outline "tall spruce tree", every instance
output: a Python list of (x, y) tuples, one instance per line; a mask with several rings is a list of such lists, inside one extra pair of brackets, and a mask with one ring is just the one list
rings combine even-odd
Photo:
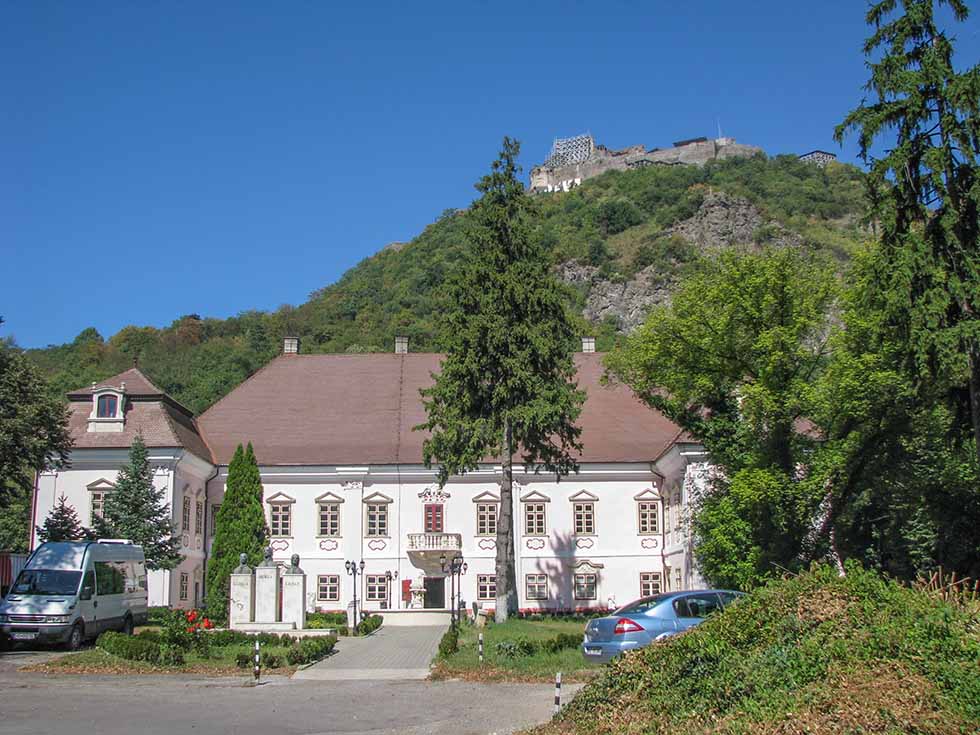
[(100, 537), (125, 538), (142, 547), (146, 560), (147, 568), (153, 570), (166, 570), (175, 568), (183, 559), (180, 549), (180, 541), (175, 532), (169, 504), (165, 502), (165, 489), (155, 487), (147, 450), (142, 435), (138, 434), (131, 445), (128, 464), (120, 469), (113, 491), (106, 494), (101, 518), (96, 519), (95, 530)]
[(226, 620), (228, 613), (230, 575), (239, 562), (239, 554), (246, 553), (250, 565), (256, 566), (262, 559), (268, 536), (268, 531), (262, 504), (263, 492), (258, 465), (250, 442), (245, 450), (240, 443), (229, 465), (224, 497), (215, 520), (216, 528), (207, 570), (207, 606), (209, 615), (216, 620)]
[(581, 451), (577, 421), (585, 396), (574, 384), (575, 367), (572, 358), (576, 334), (563, 306), (562, 291), (550, 268), (548, 256), (530, 236), (529, 225), (534, 205), (518, 178), (519, 142), (505, 137), (500, 157), (475, 187), (482, 195), (473, 205), (462, 264), (451, 280), (443, 333), (446, 355), (433, 386), (421, 392), (429, 421), (415, 428), (432, 432), (422, 450), (427, 467), (438, 462), (440, 486), (451, 477), (475, 469), (489, 458), (501, 458), (503, 474), (496, 543), (496, 621), (502, 622), (517, 609), (513, 515), (512, 511), (513, 461), (516, 454), (535, 471), (543, 468), (560, 476), (578, 469), (574, 458)]
[[(868, 185), (872, 216), (881, 228), (875, 288), (867, 292), (875, 307), (886, 313), (897, 342), (906, 345), (906, 367), (917, 382), (926, 400), (935, 392), (946, 397), (972, 435), (976, 453), (980, 459), (980, 252), (978, 246), (980, 199), (980, 65), (959, 72), (954, 65), (953, 40), (937, 25), (936, 8), (948, 8), (957, 22), (966, 21), (969, 9), (962, 0), (883, 0), (870, 6), (865, 19), (875, 30), (863, 45), (871, 75), (867, 88), (872, 97), (850, 113), (834, 133), (839, 142), (850, 132), (857, 132), (861, 156), (870, 166)], [(871, 150), (882, 134), (890, 131), (897, 133), (895, 142), (887, 141), (885, 154), (877, 158)]]
[(38, 537), (41, 542), (75, 541), (90, 537), (91, 533), (81, 525), (76, 510), (68, 501), (67, 497), (63, 493), (59, 498), (55, 507), (47, 517), (43, 525), (37, 528)]

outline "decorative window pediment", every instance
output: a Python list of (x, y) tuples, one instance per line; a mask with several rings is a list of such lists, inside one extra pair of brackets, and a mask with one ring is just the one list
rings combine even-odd
[(393, 503), (393, 499), (379, 492), (376, 492), (362, 499), (365, 504), (370, 504)]
[(603, 564), (590, 561), (591, 560), (584, 559), (576, 562), (572, 567), (575, 572), (584, 573), (596, 572), (604, 568)]
[(486, 491), (472, 498), (473, 503), (500, 503), (500, 496), (488, 491)]
[(316, 498), (314, 502), (318, 504), (339, 503), (345, 502), (343, 498), (336, 494), (328, 491)]
[(597, 496), (583, 489), (569, 498), (570, 502), (594, 502), (600, 500)]
[(115, 484), (104, 478), (100, 478), (86, 486), (89, 491), (106, 491), (115, 489)]
[(423, 502), (428, 504), (435, 503), (444, 503), (450, 499), (450, 494), (440, 487), (434, 490), (431, 488), (425, 488), (418, 496)]
[(522, 502), (533, 502), (531, 503), (540, 502), (550, 502), (551, 499), (538, 491), (532, 491), (520, 497)]
[(634, 500), (641, 501), (658, 501), (662, 499), (659, 492), (656, 488), (646, 488), (641, 492), (634, 496)]
[(295, 499), (282, 492), (278, 492), (266, 499), (265, 503), (272, 504), (291, 504), (296, 502)]

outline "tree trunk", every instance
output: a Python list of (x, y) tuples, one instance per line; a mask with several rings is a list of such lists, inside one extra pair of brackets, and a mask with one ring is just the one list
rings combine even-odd
[(517, 612), (517, 602), (513, 504), (512, 499), (513, 493), (512, 434), (509, 419), (505, 419), (502, 468), (501, 496), (497, 523), (495, 568), (496, 578), (495, 622), (500, 623), (506, 622), (510, 614)]

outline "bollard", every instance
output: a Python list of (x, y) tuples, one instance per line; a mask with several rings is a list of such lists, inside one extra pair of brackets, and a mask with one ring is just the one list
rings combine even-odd
[(560, 671), (556, 673), (555, 685), (554, 708), (554, 714), (557, 715), (561, 708), (561, 683), (562, 675)]
[(482, 632), (478, 635), (479, 655), (479, 663), (482, 665), (484, 661), (484, 637)]
[(256, 636), (254, 648), (254, 680), (256, 684), (259, 682), (260, 674), (260, 644), (258, 639)]

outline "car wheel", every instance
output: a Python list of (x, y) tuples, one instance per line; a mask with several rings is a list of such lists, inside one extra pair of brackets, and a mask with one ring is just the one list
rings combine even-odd
[(66, 645), (69, 651), (76, 651), (81, 647), (83, 640), (83, 632), (81, 623), (77, 623), (73, 626)]
[(127, 615), (123, 622), (122, 633), (125, 635), (132, 635), (134, 628), (132, 617)]

